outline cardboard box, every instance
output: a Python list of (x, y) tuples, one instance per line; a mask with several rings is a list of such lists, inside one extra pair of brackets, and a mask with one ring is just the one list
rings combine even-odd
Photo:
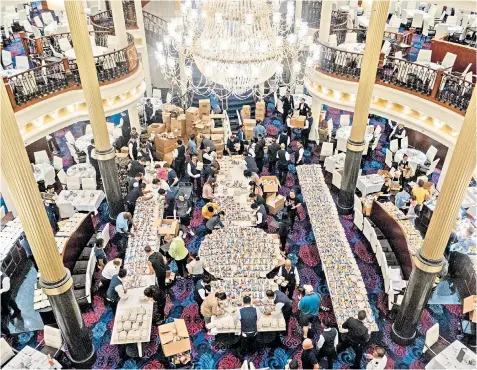
[(173, 160), (173, 156), (172, 151), (171, 152), (164, 154), (161, 159), (171, 165), (172, 165)]
[(224, 132), (224, 128), (222, 127), (215, 127), (211, 128), (211, 134), (221, 134), (223, 137)]
[(189, 107), (186, 111), (186, 120), (193, 122), (200, 119), (199, 108), (195, 107)]
[(245, 127), (244, 132), (245, 136), (247, 140), (251, 140), (253, 137), (253, 128), (251, 128)]
[[(280, 184), (278, 178), (275, 176), (262, 176), (261, 179), (263, 187), (263, 191), (267, 193), (272, 192), (278, 192), (278, 191)], [(265, 184), (265, 182), (273, 182), (269, 184)]]
[(176, 145), (176, 138), (165, 138), (161, 136), (155, 136), (154, 141), (155, 139), (155, 142), (156, 150), (160, 151), (161, 148), (165, 148)]
[(204, 115), (210, 115), (211, 109), (210, 99), (202, 99), (200, 100), (199, 101), (199, 113), (201, 117)]
[(179, 228), (179, 221), (176, 219), (157, 219), (154, 224), (158, 229), (158, 233), (161, 235), (172, 235), (176, 236), (178, 234)]
[(242, 121), (244, 126), (247, 127), (252, 127), (252, 128), (256, 126), (256, 120), (254, 119), (245, 119), (243, 120)]
[(215, 141), (219, 141), (219, 142), (223, 141), (224, 137), (223, 134), (210, 134), (211, 138), (210, 139), (215, 142)]
[(225, 114), (211, 114), (210, 117), (212, 119), (225, 119)]
[(128, 153), (124, 153), (120, 152), (121, 153), (116, 153), (116, 158), (122, 160), (120, 159), (124, 159), (128, 158)]
[(247, 112), (251, 112), (251, 108), (250, 105), (243, 105), (242, 110), (242, 111)]
[(247, 111), (243, 112), (245, 111), (241, 111), (240, 113), (242, 120), (242, 121), (246, 119), (250, 119), (251, 117), (251, 112)]
[(166, 132), (166, 125), (164, 124), (157, 123), (153, 123), (147, 127), (147, 132), (149, 135), (153, 133), (156, 134), (160, 134)]
[(304, 128), (305, 124), (306, 117), (304, 116), (293, 116), (290, 121), (290, 126), (294, 128)]
[(265, 106), (265, 102), (261, 101), (256, 103), (255, 114), (255, 119), (263, 121), (265, 118), (265, 114), (266, 110)]
[(174, 322), (158, 326), (160, 340), (163, 352), (166, 357), (168, 357), (185, 352), (191, 350), (191, 347), (189, 335), (184, 319), (174, 319)]
[(284, 208), (285, 201), (285, 197), (281, 195), (271, 194), (271, 195), (267, 197), (266, 202), (268, 206), (268, 209), (271, 214), (276, 214), (281, 210)]
[(123, 153), (128, 154), (129, 152), (129, 151), (128, 147), (122, 147), (120, 152)]

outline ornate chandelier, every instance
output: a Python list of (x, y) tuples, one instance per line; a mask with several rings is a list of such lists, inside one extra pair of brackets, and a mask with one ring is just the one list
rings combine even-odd
[[(268, 1), (264, 0), (210, 0), (192, 1), (188, 0), (181, 5), (181, 17), (172, 19), (168, 25), (168, 31), (162, 42), (157, 43), (156, 57), (162, 72), (171, 85), (205, 95), (214, 93), (222, 98), (232, 95), (243, 99), (253, 95), (260, 96), (265, 95), (260, 85), (267, 84), (269, 94), (284, 86), (293, 89), (298, 85), (302, 84), (307, 75), (314, 70), (319, 57), (319, 48), (312, 43), (312, 37), (308, 35), (307, 22), (300, 22), (295, 23), (293, 1), (287, 1), (285, 15), (280, 12), (281, 0)], [(200, 71), (200, 78), (193, 79), (193, 71), (194, 66)]]

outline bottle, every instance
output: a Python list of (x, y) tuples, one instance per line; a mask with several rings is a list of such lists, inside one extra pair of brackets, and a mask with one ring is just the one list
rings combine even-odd
[(52, 367), (56, 364), (55, 363), (50, 354), (47, 354), (47, 357), (49, 365)]

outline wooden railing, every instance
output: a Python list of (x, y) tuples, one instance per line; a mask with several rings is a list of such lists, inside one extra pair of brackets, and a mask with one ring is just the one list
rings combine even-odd
[[(463, 115), (468, 106), (472, 92), (475, 86), (475, 81), (467, 81), (443, 70), (438, 70), (409, 61), (381, 54), (376, 79), (376, 83), (408, 92), (447, 107)], [(317, 69), (322, 72), (342, 79), (358, 81), (360, 76), (363, 54), (345, 51), (320, 43), (321, 51)]]
[[(62, 58), (60, 61), (48, 63), (4, 79), (8, 94), (13, 108), (17, 111), (43, 100), (67, 91), (81, 88), (80, 76), (75, 59)], [(122, 79), (135, 72), (138, 67), (138, 58), (133, 36), (128, 33), (128, 46), (94, 58), (99, 82), (103, 85)], [(57, 40), (63, 37), (69, 37), (64, 34), (47, 36), (37, 39), (30, 40), (28, 44), (33, 50), (40, 63), (52, 55), (57, 46)], [(92, 32), (95, 36), (98, 46), (106, 46), (107, 33), (98, 33)]]

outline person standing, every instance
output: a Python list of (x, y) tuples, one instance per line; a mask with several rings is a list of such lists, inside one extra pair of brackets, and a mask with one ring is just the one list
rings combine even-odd
[(42, 196), (46, 210), (49, 221), (54, 234), (59, 230), (58, 224), (59, 216), (59, 210), (56, 204), (57, 195), (54, 188), (54, 185), (47, 185), (46, 192), (42, 193)]
[(189, 182), (190, 182), (194, 185), (195, 183), (196, 194), (199, 195), (202, 193), (201, 174), (199, 170), (197, 168), (197, 163), (198, 159), (196, 154), (191, 154), (190, 156), (190, 160), (187, 164), (186, 172), (186, 176)]
[(255, 147), (255, 161), (257, 165), (259, 174), (262, 172), (264, 164), (264, 155), (265, 141), (263, 137), (264, 136), (258, 135), (258, 140)]
[(328, 364), (328, 369), (333, 369), (333, 363), (337, 356), (337, 348), (339, 340), (338, 332), (336, 328), (331, 327), (330, 319), (324, 317), (323, 321), (323, 325), (324, 329), (319, 338), (317, 345), (317, 349), (319, 350), (318, 357), (318, 361), (326, 357)]
[(117, 244), (119, 255), (118, 253), (118, 257), (122, 259), (124, 258), (128, 240), (129, 236), (134, 236), (134, 233), (129, 231), (129, 223), (135, 231), (137, 228), (132, 218), (132, 214), (128, 212), (122, 212), (117, 216), (116, 223), (116, 232), (113, 243)]
[(162, 291), (166, 292), (166, 279), (167, 267), (163, 256), (158, 252), (153, 252), (151, 246), (147, 246), (143, 249), (148, 257), (147, 259), (147, 263), (149, 270), (149, 274), (151, 275), (155, 274), (156, 278), (157, 284)]
[(299, 114), (301, 116), (305, 116), (305, 118), (310, 111), (311, 113), (311, 109), (307, 103), (306, 103), (304, 98), (301, 98), (300, 101), (298, 108)]
[(396, 207), (402, 211), (406, 211), (407, 207), (408, 202), (409, 204), (410, 198), (410, 194), (406, 191), (404, 187), (403, 187), (400, 192), (395, 195), (395, 203)]
[(94, 138), (93, 138), (87, 148), (87, 154), (89, 159), (89, 163), (92, 165), (95, 170), (96, 174), (96, 183), (100, 183), (99, 182), (101, 178), (99, 164), (96, 158), (96, 154), (95, 143)]
[(282, 277), (288, 284), (284, 286), (280, 285), (280, 290), (287, 295), (289, 299), (293, 298), (294, 289), (298, 287), (300, 283), (300, 279), (297, 268), (292, 266), (291, 260), (287, 259), (283, 265), (279, 269), (277, 276)]
[(181, 229), (182, 229), (183, 237), (186, 237), (189, 232), (191, 236), (195, 235), (191, 227), (190, 226), (190, 222), (191, 216), (190, 214), (192, 210), (192, 203), (188, 200), (186, 200), (184, 193), (179, 193), (178, 198), (175, 203), (174, 214), (174, 218), (179, 218)]
[(254, 347), (255, 337), (257, 334), (257, 322), (261, 315), (260, 311), (251, 305), (251, 296), (243, 296), (243, 307), (236, 311), (234, 317), (235, 323), (240, 321), (241, 325), (241, 342), (240, 351), (243, 356), (251, 352), (251, 349)]
[(126, 278), (127, 274), (127, 270), (123, 269), (120, 269), (117, 275), (113, 276), (107, 291), (107, 300), (109, 301), (114, 315), (116, 314), (117, 305), (121, 299), (128, 299), (128, 293), (127, 289), (124, 285)]
[(287, 90), (286, 93), (286, 95), (281, 99), (283, 103), (283, 121), (284, 125), (286, 123), (286, 119), (290, 112), (293, 113), (294, 108), (294, 104), (293, 95), (292, 97), (289, 90)]
[(264, 205), (259, 205), (255, 203), (252, 203), (251, 208), (255, 213), (256, 221), (256, 227), (266, 231), (268, 229), (267, 216), (267, 212)]
[(195, 284), (194, 294), (194, 298), (198, 305), (200, 307), (211, 291), (211, 279), (210, 275), (206, 275), (200, 280)]
[(303, 143), (297, 142), (297, 149), (295, 152), (295, 166), (298, 166), (304, 164), (304, 148), (302, 144)]
[(177, 146), (175, 150), (173, 152), (173, 156), (175, 163), (175, 168), (177, 175), (179, 179), (184, 177), (185, 173), (185, 163), (186, 159), (185, 154), (185, 147), (181, 139), (180, 139), (178, 140), (177, 141)]
[(386, 368), (387, 362), (387, 356), (385, 355), (385, 351), (383, 348), (379, 347), (374, 350), (372, 354), (366, 354), (366, 357), (369, 362), (368, 363), (366, 367), (367, 370), (383, 370)]
[(10, 278), (0, 271), (0, 295), (2, 316), (7, 316), (11, 314), (10, 307), (13, 311), (11, 317), (12, 319), (21, 316), (21, 311), (18, 306), (11, 294), (11, 283)]
[(145, 107), (145, 111), (146, 121), (148, 125), (152, 123), (152, 119), (154, 111), (154, 108), (152, 103), (150, 99), (147, 99), (146, 102)]
[(320, 143), (326, 142), (328, 139), (328, 123), (324, 117), (319, 123), (318, 131), (319, 133), (319, 139)]
[(355, 353), (354, 368), (359, 369), (361, 368), (361, 362), (364, 350), (369, 339), (370, 338), (368, 330), (364, 324), (367, 316), (365, 310), (359, 310), (357, 318), (350, 317), (343, 323), (342, 327), (348, 331), (344, 334), (341, 349), (340, 347), (340, 352), (349, 347), (352, 347)]
[(305, 294), (300, 300), (298, 306), (300, 313), (300, 317), (299, 319), (300, 325), (303, 329), (303, 337), (308, 339), (308, 332), (310, 327), (313, 322), (317, 317), (319, 311), (321, 299), (320, 294), (316, 293), (311, 285), (304, 285)]
[(307, 117), (305, 121), (304, 127), (301, 132), (301, 140), (302, 138), (304, 148), (308, 148), (309, 140), (310, 130), (313, 124), (313, 119), (312, 115), (311, 110), (307, 112)]
[(169, 163), (165, 163), (163, 166), (163, 168), (165, 168), (167, 172), (167, 180), (168, 184), (171, 188), (179, 183), (179, 179), (177, 174), (175, 170), (170, 167)]
[(279, 180), (282, 186), (283, 184), (284, 186), (287, 176), (288, 172), (288, 168), (290, 157), (289, 153), (285, 150), (286, 147), (284, 143), (280, 144), (280, 149), (277, 153), (277, 165), (279, 173)]
[(130, 139), (131, 131), (131, 126), (129, 117), (126, 111), (122, 111), (121, 114), (120, 122), (117, 128), (121, 128), (122, 135), (123, 139), (123, 143), (128, 143)]
[(118, 274), (122, 263), (122, 259), (116, 258), (115, 259), (108, 262), (105, 266), (101, 273), (101, 284), (100, 286), (106, 291), (108, 290), (111, 280), (113, 276)]
[(138, 199), (142, 197), (146, 194), (150, 193), (150, 191), (146, 189), (146, 184), (142, 182), (141, 182), (139, 186), (134, 188), (127, 194), (125, 198), (125, 202), (128, 212), (132, 215), (134, 215), (136, 204)]
[(288, 134), (287, 136), (287, 130), (285, 129), (279, 134), (278, 139), (278, 143), (280, 146), (280, 148), (283, 143), (286, 149), (290, 144), (290, 138)]
[(106, 259), (106, 255), (104, 251), (104, 240), (101, 238), (97, 238), (94, 244), (93, 251), (94, 254), (99, 268), (101, 271), (105, 266), (107, 261)]
[(428, 190), (424, 188), (424, 182), (421, 178), (418, 181), (418, 186), (414, 187), (412, 191), (412, 195), (414, 195), (418, 204), (421, 205), (425, 202), (424, 201), (430, 198), (430, 195)]
[(202, 189), (202, 198), (206, 204), (211, 202), (214, 198), (215, 179), (211, 177), (205, 183)]
[(194, 252), (195, 253), (190, 253), (188, 265), (187, 263), (186, 267), (188, 272), (192, 279), (195, 284), (203, 277), (204, 273), (203, 261), (199, 257), (198, 253)]
[(197, 145), (196, 138), (195, 134), (192, 134), (189, 139), (188, 144), (189, 155), (191, 156), (195, 155), (196, 157), (198, 154), (198, 149)]
[(277, 160), (277, 154), (280, 149), (280, 145), (277, 143), (275, 138), (271, 138), (272, 141), (267, 150), (268, 164), (268, 169), (269, 175), (273, 175), (275, 172)]
[(285, 252), (286, 248), (286, 244), (288, 236), (290, 233), (291, 222), (287, 213), (282, 214), (282, 218), (278, 232), (280, 240), (280, 248), (281, 252)]
[(244, 149), (244, 145), (246, 141), (246, 138), (244, 132), (244, 127), (245, 126), (241, 125), (239, 127), (236, 135), (240, 143), (239, 155), (240, 154), (242, 153)]
[(178, 277), (183, 278), (187, 275), (187, 271), (186, 266), (189, 255), (189, 253), (185, 246), (184, 240), (180, 237), (175, 237), (171, 242), (169, 250), (169, 254), (175, 261), (177, 265), (177, 273)]
[(20, 244), (21, 246), (24, 250), (28, 259), (30, 259), (34, 267), (37, 271), (39, 271), (38, 266), (35, 259), (28, 241), (25, 234), (23, 233), (21, 238), (20, 240)]
[(264, 300), (264, 304), (271, 304), (275, 305), (275, 313), (282, 312), (286, 323), (286, 329), (287, 327), (292, 314), (292, 300), (287, 297), (284, 293), (279, 290), (274, 291), (270, 290), (266, 290), (266, 299)]
[(301, 356), (302, 366), (303, 369), (311, 369), (315, 370), (319, 369), (319, 361), (318, 361), (316, 352), (313, 346), (312, 340), (307, 338), (303, 341), (302, 345), (303, 349)]
[(296, 218), (298, 217), (298, 207), (302, 204), (296, 196), (295, 190), (291, 190), (288, 195), (285, 202), (285, 206), (287, 207), (287, 211), (291, 222), (291, 229), (293, 230)]
[(158, 314), (154, 321), (154, 325), (160, 325), (165, 318), (165, 314), (166, 296), (165, 292), (156, 286), (152, 285), (144, 289), (144, 296), (148, 298), (153, 300), (156, 305)]
[(139, 145), (137, 136), (131, 135), (131, 137), (128, 143), (128, 150), (129, 156), (132, 161), (134, 161), (138, 159), (138, 147)]

